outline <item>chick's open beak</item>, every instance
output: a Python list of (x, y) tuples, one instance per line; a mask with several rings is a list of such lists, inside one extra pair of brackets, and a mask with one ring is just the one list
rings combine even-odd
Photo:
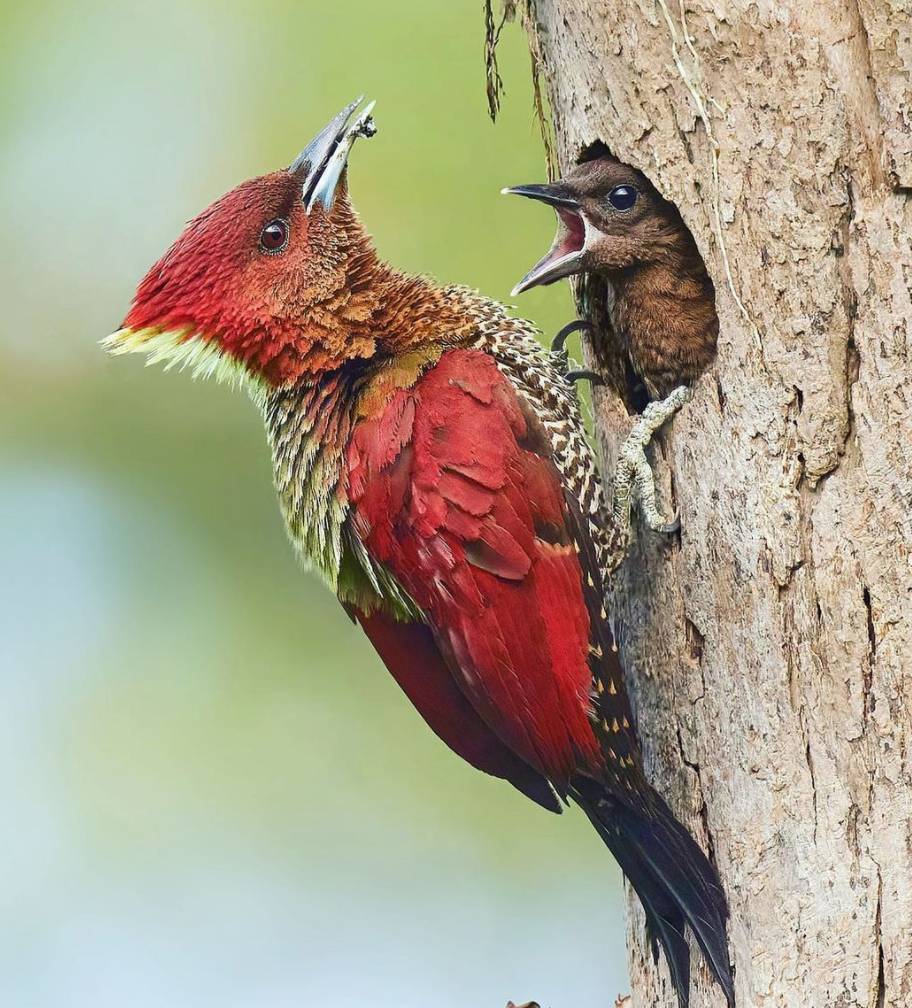
[(501, 193), (519, 195), (548, 204), (555, 209), (558, 219), (558, 230), (549, 252), (519, 281), (510, 294), (514, 296), (535, 286), (546, 285), (581, 271), (586, 239), (586, 226), (579, 202), (561, 182), (551, 184), (531, 184), (504, 188)]
[(303, 177), (302, 198), (308, 215), (315, 205), (319, 205), (327, 212), (331, 209), (337, 187), (346, 167), (349, 153), (356, 139), (361, 136), (372, 137), (376, 130), (371, 114), (375, 102), (368, 103), (352, 122), (352, 117), (363, 100), (363, 95), (347, 106), (327, 124), (307, 146), (289, 167), (291, 173)]

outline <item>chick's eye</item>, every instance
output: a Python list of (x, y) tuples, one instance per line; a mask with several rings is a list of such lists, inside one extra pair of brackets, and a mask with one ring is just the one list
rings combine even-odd
[(287, 244), (289, 231), (287, 222), (281, 219), (277, 219), (268, 223), (263, 229), (260, 236), (260, 244), (263, 251), (267, 253), (274, 254), (283, 251)]
[(613, 208), (619, 211), (626, 211), (632, 208), (636, 202), (638, 197), (638, 192), (633, 186), (621, 185), (613, 188), (608, 195), (608, 199)]

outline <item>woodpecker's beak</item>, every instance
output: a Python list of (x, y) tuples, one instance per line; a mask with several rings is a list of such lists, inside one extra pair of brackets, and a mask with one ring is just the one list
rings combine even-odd
[(375, 102), (369, 102), (349, 126), (355, 111), (364, 99), (362, 95), (344, 109), (314, 138), (289, 167), (290, 173), (301, 175), (303, 181), (302, 200), (309, 215), (314, 205), (320, 205), (326, 213), (331, 209), (338, 185), (346, 167), (349, 153), (356, 139), (361, 136), (370, 137), (377, 132), (371, 114)]
[(537, 200), (554, 207), (558, 217), (558, 231), (549, 251), (522, 279), (512, 290), (511, 297), (536, 286), (549, 284), (583, 270), (586, 235), (586, 223), (579, 203), (565, 184), (558, 181), (552, 184), (534, 184), (509, 187), (502, 190), (502, 194), (514, 194)]

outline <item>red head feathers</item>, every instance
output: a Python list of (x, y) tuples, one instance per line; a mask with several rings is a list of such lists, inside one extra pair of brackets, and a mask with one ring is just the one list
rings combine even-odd
[(291, 382), (305, 374), (318, 375), (354, 358), (372, 356), (375, 346), (364, 325), (377, 309), (378, 293), (362, 279), (376, 267), (376, 256), (348, 200), (344, 176), (348, 153), (356, 137), (374, 133), (369, 106), (350, 124), (357, 101), (333, 119), (289, 167), (242, 183), (198, 215), (140, 283), (124, 325), (105, 342), (112, 352), (147, 352), (151, 359), (190, 367), (197, 373), (252, 377), (276, 386)]

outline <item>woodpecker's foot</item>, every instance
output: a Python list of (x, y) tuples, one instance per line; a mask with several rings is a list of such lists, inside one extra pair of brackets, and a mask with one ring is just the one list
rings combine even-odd
[(636, 421), (620, 449), (615, 475), (613, 511), (616, 523), (625, 536), (629, 533), (631, 521), (631, 504), (634, 491), (646, 523), (651, 530), (667, 534), (677, 531), (681, 527), (678, 515), (671, 522), (667, 522), (657, 506), (654, 474), (646, 457), (645, 450), (657, 430), (681, 408), (691, 398), (691, 390), (685, 386), (679, 386), (664, 400), (650, 403)]

